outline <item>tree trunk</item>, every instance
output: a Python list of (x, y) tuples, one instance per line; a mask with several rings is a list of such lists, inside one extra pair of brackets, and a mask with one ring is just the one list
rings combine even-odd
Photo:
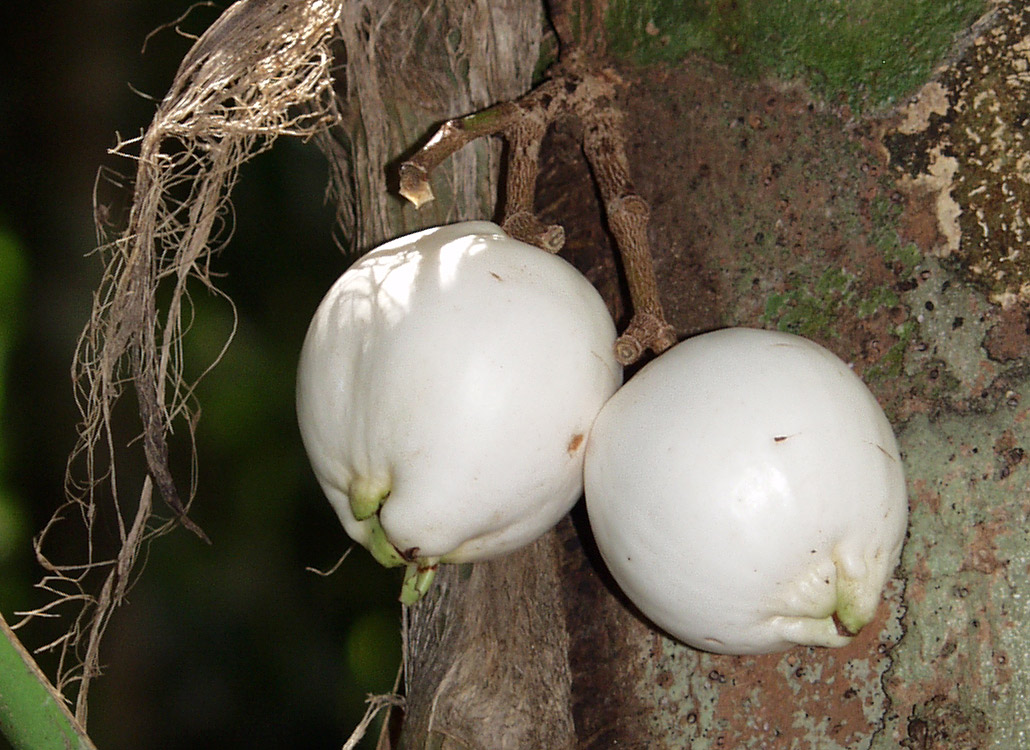
[[(826, 106), (800, 88), (753, 82), (702, 59), (621, 70), (632, 174), (653, 212), (650, 231), (665, 309), (681, 337), (727, 324), (777, 328), (814, 338), (854, 365), (884, 405), (900, 436), (909, 484), (912, 523), (903, 558), (876, 620), (844, 649), (797, 648), (782, 654), (739, 657), (704, 654), (676, 643), (647, 623), (619, 593), (595, 552), (581, 508), (531, 548), (490, 563), (442, 569), (434, 592), (409, 611), (407, 706), (398, 748), (888, 748), (1017, 747), (1028, 720), (1024, 696), (1030, 684), (1028, 552), (1030, 404), (1029, 265), (1024, 135), (1029, 12), (1016, 2), (1001, 2), (977, 25), (915, 99), (888, 118), (854, 113), (844, 90)], [(350, 124), (335, 141), (348, 166), (337, 183), (357, 198), (352, 243), (360, 249), (420, 226), (492, 215), (499, 151), (480, 141), (458, 153), (435, 177), (436, 202), (418, 212), (391, 197), (388, 167), (425, 140), (439, 122), (526, 92), (540, 40), (541, 8), (532, 2), (451, 2), (392, 4), (389, 12), (350, 2), (344, 21)], [(562, 123), (547, 137), (537, 200), (545, 219), (565, 225), (567, 256), (600, 288), (623, 325), (628, 304), (589, 172), (576, 148), (575, 124)], [(556, 2), (552, 17), (564, 40), (599, 56), (629, 11), (616, 1), (581, 7)], [(657, 10), (621, 46), (673, 48), (680, 41)], [(889, 20), (863, 27), (863, 35), (890, 34)], [(887, 73), (873, 72), (862, 85), (881, 86)], [(417, 46), (405, 31), (420, 13)]]
[[(480, 1), (452, 0), (403, 4), (347, 2), (340, 24), (347, 67), (343, 120), (326, 145), (333, 162), (342, 220), (351, 247), (363, 251), (388, 238), (428, 226), (468, 219), (495, 218), (502, 144), (482, 138), (461, 150), (434, 172), (432, 183), (436, 200), (417, 210), (396, 196), (396, 169), (402, 158), (424, 143), (441, 122), (519, 96), (529, 89), (544, 25), (542, 4), (534, 0)], [(407, 702), (400, 748), (566, 748), (575, 745), (569, 702), (568, 642), (561, 605), (555, 538), (550, 534), (526, 550), (495, 562), (471, 566), (443, 566), (428, 597), (411, 611), (406, 643)]]
[(433, 188), (437, 199), (417, 210), (397, 193), (397, 168), (404, 157), (423, 144), (441, 122), (520, 95), (528, 91), (539, 51), (544, 12), (540, 0), (421, 0), (401, 3), (372, 0), (344, 1), (339, 25), (345, 73), (339, 80), (342, 121), (321, 144), (329, 154), (347, 248), (361, 253), (389, 238), (430, 226), (464, 220), (493, 218), (496, 203), (501, 143), (483, 139), (467, 146), (434, 173)]

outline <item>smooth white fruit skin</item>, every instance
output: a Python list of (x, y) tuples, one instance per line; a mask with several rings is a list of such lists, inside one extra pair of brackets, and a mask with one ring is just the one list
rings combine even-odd
[(355, 479), (391, 490), (378, 516), (389, 541), (401, 552), (417, 548), (418, 559), (462, 562), (497, 556), (529, 543), (553, 526), (581, 496), (585, 439), (598, 410), (621, 383), (622, 372), (613, 355), (615, 329), (605, 305), (592, 285), (565, 260), (508, 237), (490, 222), (467, 222), (419, 232), (388, 243), (360, 258), (331, 288), (312, 319), (298, 369), (297, 406), (302, 438), (319, 481), (350, 537), (368, 547), (371, 530), (369, 521), (356, 521), (347, 496)]
[(603, 558), (623, 591), (653, 622), (681, 641), (705, 651), (738, 654), (779, 651), (795, 644), (841, 646), (852, 640), (839, 632), (833, 613), (854, 633), (873, 618), (885, 584), (899, 558), (907, 523), (907, 500), (902, 466), (893, 432), (877, 402), (859, 378), (831, 352), (799, 336), (752, 329), (725, 329), (685, 340), (648, 364), (609, 400), (594, 423), (585, 460), (585, 492), (590, 523)]

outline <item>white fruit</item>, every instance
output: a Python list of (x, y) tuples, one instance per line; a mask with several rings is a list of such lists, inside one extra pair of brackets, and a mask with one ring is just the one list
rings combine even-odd
[(615, 329), (603, 301), (588, 281), (563, 259), (508, 237), (492, 222), (467, 222), (415, 233), (383, 245), (358, 260), (331, 288), (315, 314), (304, 343), (298, 371), (297, 408), (302, 437), (317, 478), (349, 535), (372, 551), (383, 565), (409, 565), (403, 599), (411, 602), (425, 591), (437, 563), (472, 561), (497, 556), (532, 542), (556, 523), (581, 495), (585, 439), (597, 412), (621, 382), (622, 372), (613, 355)]
[(898, 560), (907, 524), (907, 501), (902, 466), (892, 429), (871, 393), (841, 360), (820, 346), (794, 335), (750, 329), (727, 329), (683, 341), (647, 365), (609, 400), (595, 421), (585, 461), (585, 491), (590, 523), (603, 557), (619, 585), (646, 616), (676, 638), (702, 650), (736, 654), (778, 651), (795, 644), (842, 646), (873, 618), (884, 586)]

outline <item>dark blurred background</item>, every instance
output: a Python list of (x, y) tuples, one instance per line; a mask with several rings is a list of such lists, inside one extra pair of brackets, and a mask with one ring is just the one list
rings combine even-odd
[[(331, 239), (332, 215), (324, 200), (326, 165), (314, 146), (284, 139), (243, 168), (233, 199), (236, 227), (230, 246), (214, 261), (223, 288), (238, 304), (239, 330), (223, 361), (201, 384), (203, 415), (198, 427), (199, 491), (191, 515), (214, 541), (210, 548), (180, 529), (150, 546), (143, 574), (111, 624), (101, 656), (106, 672), (90, 693), (90, 732), (100, 748), (340, 748), (363, 713), (366, 693), (389, 691), (399, 663), (398, 576), (377, 566), (358, 548), (330, 578), (305, 571), (306, 566), (329, 569), (350, 544), (312, 476), (300, 443), (293, 410), (294, 368), (306, 325), (320, 297), (347, 263)], [(32, 554), (32, 540), (62, 499), (66, 455), (75, 443), (77, 417), (69, 375), (76, 340), (89, 315), (92, 292), (101, 275), (92, 215), (92, 190), (100, 166), (131, 176), (133, 162), (107, 154), (118, 138), (138, 135), (148, 124), (191, 40), (168, 27), (142, 45), (151, 31), (180, 17), (191, 3), (165, 0), (98, 0), (39, 7), (34, 16), (5, 11), (0, 82), (0, 608), (7, 620), (48, 600), (34, 585), (42, 573)], [(197, 365), (212, 360), (232, 325), (229, 305), (197, 288), (197, 319), (185, 353)], [(186, 33), (200, 34), (229, 3), (197, 6), (179, 26)], [(62, 633), (66, 621), (27, 625), (19, 634), (31, 649)], [(138, 491), (141, 465), (120, 466), (129, 491)], [(188, 461), (188, 445), (180, 440), (171, 448)], [(132, 438), (131, 406), (126, 410), (125, 439)], [(52, 677), (54, 660), (43, 654), (41, 664)]]

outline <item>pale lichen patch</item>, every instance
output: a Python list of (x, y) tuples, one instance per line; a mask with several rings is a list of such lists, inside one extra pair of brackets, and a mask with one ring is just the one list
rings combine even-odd
[[(909, 353), (905, 363), (905, 373), (912, 378), (941, 364), (955, 380), (953, 393), (961, 398), (983, 389), (990, 379), (985, 382), (983, 370), (984, 359), (981, 344), (988, 332), (990, 321), (990, 306), (977, 291), (968, 285), (953, 282), (939, 260), (928, 258), (916, 268), (921, 284), (900, 296), (903, 303), (909, 307), (918, 330), (918, 337), (922, 344)], [(995, 371), (991, 368), (991, 378)]]
[[(905, 581), (903, 636), (892, 651), (892, 664), (884, 683), (896, 712), (887, 713), (883, 730), (870, 746), (874, 750), (933, 747), (1025, 748), (1025, 731), (1030, 722), (1026, 685), (1030, 685), (1030, 651), (1025, 623), (1030, 619), (1030, 531), (1019, 520), (1030, 514), (1030, 466), (1021, 453), (1030, 442), (1030, 382), (1014, 382), (1002, 401), (967, 414), (916, 415), (907, 425), (900, 437), (913, 502), (910, 515), (910, 533), (899, 568)], [(944, 736), (949, 731), (949, 744), (919, 744), (924, 737)]]
[(884, 138), (893, 165), (901, 174), (900, 185), (910, 193), (929, 189), (935, 196), (935, 211), (941, 240), (936, 247), (922, 249), (958, 259), (969, 276), (986, 291), (993, 302), (1008, 306), (1017, 302), (1030, 302), (1030, 157), (1027, 152), (1030, 123), (1030, 8), (1020, 1), (1008, 0), (997, 5), (990, 22), (955, 61), (943, 67), (900, 113), (900, 123)]
[(934, 114), (942, 116), (946, 115), (950, 106), (947, 95), (947, 90), (937, 81), (932, 81), (923, 87), (916, 98), (903, 111), (903, 120), (897, 128), (898, 132), (910, 135), (924, 131), (930, 126), (930, 116)]

